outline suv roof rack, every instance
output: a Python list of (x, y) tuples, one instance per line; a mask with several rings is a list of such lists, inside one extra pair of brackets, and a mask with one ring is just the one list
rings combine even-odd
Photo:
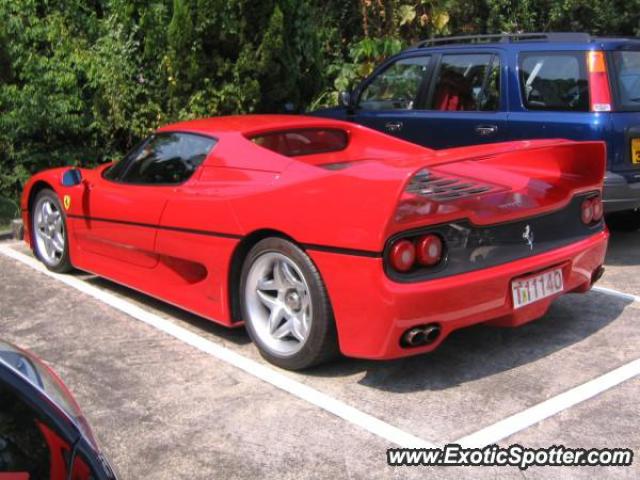
[(513, 33), (491, 34), (476, 35), (454, 36), (429, 39), (421, 41), (412, 47), (419, 48), (438, 45), (462, 43), (508, 43), (528, 41), (545, 41), (568, 42), (586, 43), (592, 41), (592, 36), (586, 33), (562, 32), (539, 32), (535, 33)]

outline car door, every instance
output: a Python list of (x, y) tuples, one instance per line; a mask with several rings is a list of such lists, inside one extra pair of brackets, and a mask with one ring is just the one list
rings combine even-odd
[(374, 129), (418, 143), (424, 144), (419, 133), (422, 128), (416, 117), (417, 113), (416, 107), (423, 102), (422, 96), (425, 92), (431, 75), (433, 58), (431, 54), (416, 54), (392, 59), (377, 69), (358, 89), (354, 110), (347, 119)]
[(169, 198), (176, 193), (177, 188), (189, 180), (214, 143), (214, 139), (194, 134), (175, 132), (163, 132), (153, 135), (129, 153), (124, 159), (105, 170), (95, 172), (93, 176), (86, 179), (82, 202), (82, 217), (75, 220), (74, 229), (76, 241), (83, 251), (124, 262), (143, 268), (153, 268), (157, 263), (155, 244), (160, 218)]
[(506, 68), (503, 75), (501, 56), (499, 50), (481, 50), (476, 52), (452, 53), (443, 53), (439, 57), (424, 105), (418, 114), (421, 120), (422, 131), (416, 133), (427, 146), (438, 149), (497, 142), (507, 140), (509, 135), (506, 88), (503, 87), (502, 77), (506, 75)]
[(418, 58), (424, 59), (425, 71), (419, 82), (414, 102), (410, 104), (396, 104), (396, 109), (375, 110), (374, 98), (379, 97), (377, 84), (388, 83), (392, 85), (388, 90), (399, 90), (397, 76), (389, 75), (384, 72), (393, 72), (394, 62), (363, 87), (354, 119), (358, 122), (368, 125), (412, 142), (436, 149), (502, 141), (508, 138), (508, 123), (506, 87), (503, 87), (501, 53), (497, 50), (483, 50), (475, 52), (438, 53), (410, 59), (415, 63)]

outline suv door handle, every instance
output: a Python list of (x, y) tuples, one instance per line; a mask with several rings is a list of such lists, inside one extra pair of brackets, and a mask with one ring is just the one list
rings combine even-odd
[(495, 134), (498, 130), (498, 126), (496, 125), (479, 125), (475, 127), (475, 132), (480, 135), (483, 136), (489, 136)]
[(390, 121), (385, 124), (385, 129), (389, 132), (397, 132), (403, 129), (403, 123), (400, 121)]

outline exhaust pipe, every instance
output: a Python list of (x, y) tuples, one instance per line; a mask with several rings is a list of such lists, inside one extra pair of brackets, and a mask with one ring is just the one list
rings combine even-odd
[(601, 265), (592, 273), (591, 284), (591, 285), (595, 284), (598, 280), (600, 280), (603, 275), (605, 271), (605, 268)]
[(441, 331), (441, 327), (437, 324), (426, 325), (413, 327), (404, 333), (401, 338), (401, 345), (405, 347), (416, 347), (428, 345), (434, 343), (439, 338)]

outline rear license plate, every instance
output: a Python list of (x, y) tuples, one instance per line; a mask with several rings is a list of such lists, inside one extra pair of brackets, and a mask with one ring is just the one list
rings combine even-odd
[(563, 278), (561, 269), (557, 268), (529, 277), (513, 280), (511, 284), (514, 308), (517, 309), (542, 299), (546, 298), (563, 291)]
[(640, 164), (640, 138), (635, 138), (631, 140), (631, 159), (633, 164)]

